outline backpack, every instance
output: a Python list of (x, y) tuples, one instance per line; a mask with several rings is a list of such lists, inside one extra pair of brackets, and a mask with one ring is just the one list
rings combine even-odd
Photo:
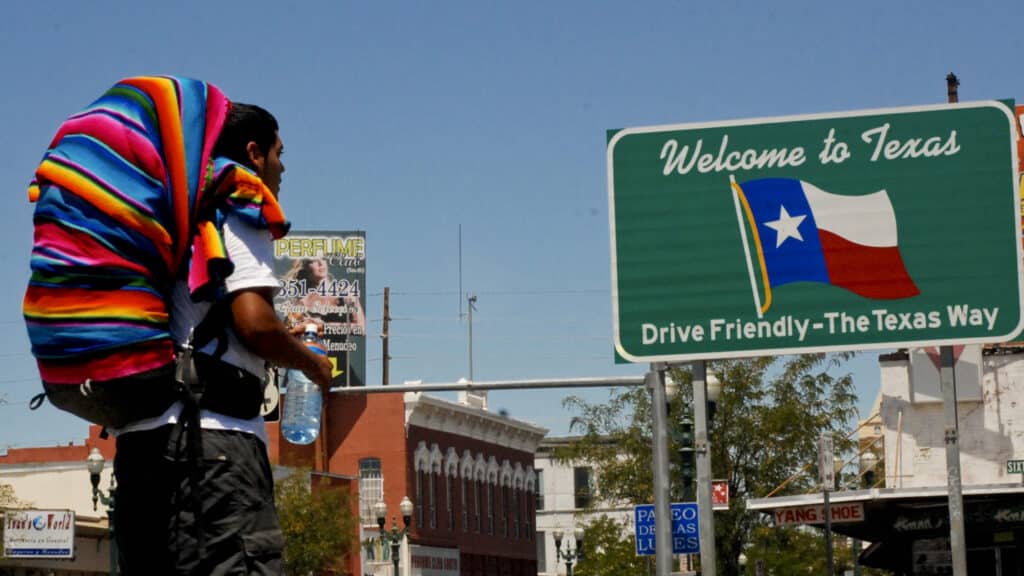
[[(46, 397), (57, 407), (104, 427), (117, 427), (162, 413), (182, 392), (174, 379), (176, 352), (169, 328), (171, 293), (175, 280), (187, 276), (193, 300), (216, 299), (232, 269), (218, 231), (225, 209), (250, 214), (279, 238), (288, 226), (272, 194), (252, 171), (225, 159), (210, 158), (231, 104), (215, 85), (181, 77), (134, 77), (120, 81), (83, 111), (68, 118), (58, 129), (29, 187), (29, 200), (35, 203), (31, 275), (23, 303), (24, 318)], [(41, 404), (42, 394), (32, 400), (33, 409)]]

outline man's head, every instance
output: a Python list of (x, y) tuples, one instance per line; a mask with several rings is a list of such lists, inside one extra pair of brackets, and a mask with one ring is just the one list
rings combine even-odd
[(267, 111), (256, 105), (234, 102), (226, 119), (225, 124), (214, 147), (213, 157), (223, 156), (248, 167), (254, 170), (275, 196), (279, 193), (281, 175), (285, 169), (280, 159), (284, 148), (278, 135), (278, 125), (276, 119)]

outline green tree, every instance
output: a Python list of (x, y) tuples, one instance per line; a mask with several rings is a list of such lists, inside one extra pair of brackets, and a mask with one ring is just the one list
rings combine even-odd
[(627, 526), (603, 514), (582, 525), (585, 531), (583, 548), (585, 553), (575, 566), (574, 573), (580, 576), (620, 576), (626, 574), (646, 574), (647, 562), (645, 557), (637, 556), (633, 540), (625, 536), (628, 532)]
[(344, 573), (344, 560), (349, 554), (358, 552), (354, 545), (358, 540), (357, 521), (352, 512), (351, 497), (347, 489), (331, 486), (327, 478), (319, 477), (319, 484), (311, 488), (309, 472), (301, 470), (278, 482), (275, 488), (276, 504), (280, 523), (285, 539), (284, 559), (286, 575), (304, 576), (330, 570), (334, 573)]
[[(836, 375), (850, 354), (812, 355), (742, 359), (710, 363), (708, 369), (722, 380), (723, 391), (709, 429), (713, 477), (728, 480), (731, 495), (730, 510), (715, 514), (718, 573), (728, 576), (739, 574), (739, 553), (762, 545), (760, 528), (767, 527), (767, 518), (745, 508), (746, 499), (765, 496), (816, 458), (816, 441), (824, 433), (832, 433), (837, 451), (851, 451), (853, 442), (845, 437), (856, 416), (853, 382), (850, 374)], [(651, 401), (646, 388), (612, 390), (609, 402), (592, 404), (577, 397), (566, 398), (565, 405), (576, 413), (569, 430), (581, 435), (580, 440), (559, 450), (555, 456), (567, 461), (589, 461), (597, 473), (596, 501), (626, 505), (653, 502), (653, 481), (651, 473)], [(677, 470), (679, 462), (677, 439), (680, 417), (684, 407), (692, 404), (691, 373), (686, 369), (673, 368), (672, 373), (682, 389), (670, 408), (672, 430), (671, 457)], [(809, 474), (797, 476), (778, 495), (813, 492), (816, 474), (812, 467)], [(794, 546), (813, 553), (813, 546), (795, 537), (772, 542), (771, 546)], [(766, 557), (766, 568), (774, 568), (775, 574), (788, 574), (793, 565)], [(672, 499), (681, 500), (680, 482), (674, 481)], [(781, 535), (794, 530), (770, 529)], [(809, 531), (821, 542), (821, 531)], [(823, 558), (823, 544), (818, 544), (819, 557)]]
[[(12, 486), (8, 484), (0, 483), (0, 510), (24, 508), (29, 504), (18, 499)], [(0, 519), (0, 541), (2, 543), (6, 519)], [(4, 555), (2, 549), (0, 549), (0, 556)]]

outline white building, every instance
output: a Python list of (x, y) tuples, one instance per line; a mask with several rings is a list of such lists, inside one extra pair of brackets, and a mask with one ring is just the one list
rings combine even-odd
[[(568, 545), (575, 547), (572, 535), (575, 527), (585, 524), (587, 517), (583, 510), (590, 504), (594, 485), (599, 480), (595, 478), (593, 469), (585, 463), (560, 463), (553, 458), (553, 451), (558, 447), (567, 445), (574, 441), (575, 437), (548, 437), (539, 445), (535, 457), (534, 466), (537, 476), (536, 516), (537, 536), (537, 558), (538, 576), (553, 576), (566, 573), (565, 563), (556, 559), (553, 531), (560, 529), (564, 532), (563, 549)], [(632, 506), (603, 505), (599, 503), (588, 513), (595, 516), (606, 515), (618, 521), (632, 524)]]
[[(13, 488), (15, 497), (28, 508), (46, 510), (70, 510), (74, 512), (75, 522), (74, 559), (52, 559), (0, 558), (0, 574), (7, 576), (79, 576), (107, 574), (109, 567), (110, 541), (105, 506), (97, 502), (97, 509), (93, 510), (92, 491), (86, 458), (91, 448), (98, 445), (105, 448), (110, 442), (91, 437), (84, 445), (59, 446), (40, 448), (12, 449), (0, 454), (0, 482)], [(106, 490), (109, 486), (112, 464), (108, 459), (100, 478), (100, 488)]]
[[(938, 349), (901, 351), (880, 356), (880, 393), (877, 418), (868, 422), (872, 430), (861, 437), (860, 448), (868, 446), (877, 426), (884, 440), (871, 451), (882, 456), (884, 480), (878, 488), (833, 492), (831, 501), (857, 520), (832, 523), (835, 531), (873, 543), (861, 556), (864, 564), (891, 569), (901, 574), (951, 574), (951, 562), (946, 455), (947, 434), (939, 378)], [(1013, 461), (1024, 460), (1024, 345), (970, 346), (956, 348), (957, 412), (960, 464), (968, 569), (971, 576), (1024, 575), (1024, 474), (1010, 472)], [(792, 519), (823, 519), (820, 514), (805, 514), (823, 504), (821, 493), (748, 501), (748, 508), (773, 514), (777, 524)]]

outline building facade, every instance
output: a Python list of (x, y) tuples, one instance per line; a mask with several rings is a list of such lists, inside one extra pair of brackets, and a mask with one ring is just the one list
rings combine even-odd
[(576, 526), (586, 526), (589, 517), (606, 515), (621, 523), (633, 525), (632, 506), (619, 506), (594, 501), (592, 496), (595, 484), (598, 480), (595, 476), (594, 469), (585, 462), (562, 462), (553, 456), (556, 449), (574, 442), (575, 437), (551, 437), (544, 440), (537, 449), (534, 464), (537, 480), (536, 507), (537, 520), (537, 575), (542, 576), (554, 576), (567, 573), (563, 562), (556, 557), (553, 534), (554, 530), (562, 530), (566, 544), (572, 544), (572, 535)]
[(327, 404), (323, 435), (311, 446), (296, 446), (281, 442), (278, 434), (272, 434), (271, 460), (286, 467), (310, 467), (357, 480), (361, 554), (349, 562), (353, 574), (391, 576), (393, 569), (389, 550), (379, 544), (374, 504), (383, 499), (387, 509), (387, 527), (404, 525), (398, 507), (405, 496), (413, 502), (412, 524), (407, 542), (400, 551), (400, 576), (532, 576), (536, 574), (536, 532), (534, 507), (537, 478), (534, 469), (534, 454), (547, 430), (485, 410), (485, 403), (452, 402), (420, 393), (373, 393), (356, 395), (332, 395)]
[[(952, 574), (946, 455), (947, 434), (939, 377), (938, 350), (926, 350), (903, 350), (879, 356), (881, 383), (876, 419), (865, 422), (872, 428), (860, 436), (863, 473), (877, 456), (876, 477), (862, 484), (868, 487), (832, 493), (833, 530), (869, 543), (860, 556), (861, 563), (908, 575)], [(1016, 461), (1024, 461), (1024, 346), (957, 346), (956, 360), (958, 440), (968, 572), (973, 576), (1024, 576), (1024, 474), (1013, 472)], [(821, 526), (821, 493), (751, 500), (748, 508), (772, 514), (776, 523), (801, 523)], [(842, 511), (844, 517), (836, 518), (835, 510)]]
[(92, 576), (109, 573), (110, 534), (105, 505), (99, 503), (94, 507), (90, 477), (85, 461), (92, 447), (98, 448), (107, 460), (98, 486), (105, 490), (110, 486), (114, 448), (112, 439), (99, 438), (99, 427), (91, 427), (89, 438), (82, 444), (59, 446), (9, 449), (0, 455), (0, 482), (11, 486), (18, 501), (26, 508), (49, 510), (71, 510), (75, 517), (74, 559), (58, 559), (0, 558), (0, 576)]

